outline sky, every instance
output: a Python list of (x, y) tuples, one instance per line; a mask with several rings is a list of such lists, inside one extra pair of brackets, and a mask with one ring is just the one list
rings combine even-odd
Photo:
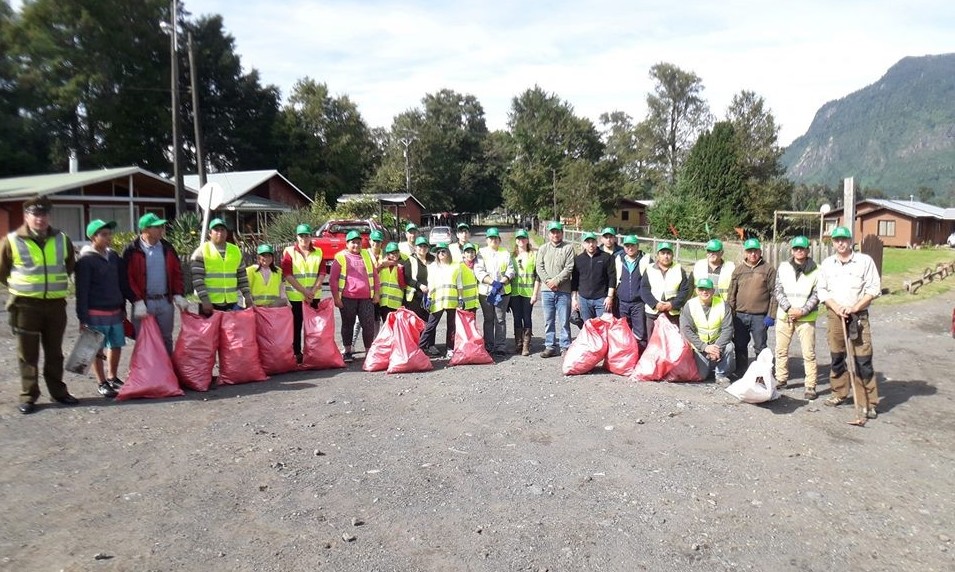
[(955, 3), (950, 0), (801, 0), (797, 2), (718, 0), (473, 1), (467, 0), (181, 0), (181, 5), (194, 16), (220, 14), (246, 69), (257, 68), (262, 82), (279, 86), (285, 98), (296, 81), (306, 76), (326, 84), (333, 95), (348, 95), (370, 126), (390, 127), (394, 115), (419, 106), (424, 95), (446, 88), (474, 96), (482, 103), (489, 129), (506, 129), (512, 98), (537, 85), (572, 105), (577, 115), (588, 117), (598, 125), (601, 113), (622, 110), (638, 121), (646, 117), (646, 95), (654, 89), (648, 72), (655, 63), (668, 62), (700, 77), (712, 115), (721, 120), (734, 95), (748, 89), (763, 97), (780, 127), (779, 143), (784, 146), (807, 131), (817, 110), (825, 103), (845, 96), (875, 82), (902, 57), (955, 52)]

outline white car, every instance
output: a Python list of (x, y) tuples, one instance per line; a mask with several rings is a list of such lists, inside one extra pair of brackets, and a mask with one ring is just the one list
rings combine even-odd
[(955, 248), (955, 232), (952, 232), (947, 239), (947, 243), (949, 247)]
[(432, 228), (429, 235), (429, 242), (432, 246), (442, 242), (450, 244), (453, 240), (453, 234), (451, 228), (446, 226), (438, 226)]

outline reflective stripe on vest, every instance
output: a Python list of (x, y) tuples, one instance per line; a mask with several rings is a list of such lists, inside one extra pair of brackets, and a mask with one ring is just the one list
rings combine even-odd
[[(668, 269), (665, 275), (656, 265), (649, 266), (646, 271), (646, 277), (650, 282), (651, 288), (651, 292), (658, 301), (669, 301), (676, 297), (679, 291), (683, 275), (679, 267), (675, 264)], [(646, 303), (645, 313), (655, 316), (658, 314), (657, 310)], [(668, 312), (671, 315), (679, 315), (681, 311), (674, 309)]]
[(401, 267), (396, 265), (392, 267), (384, 267), (379, 271), (380, 287), (380, 306), (395, 309), (401, 307), (403, 299), (403, 293), (399, 286), (398, 276), (398, 272), (402, 271)]
[(463, 301), (463, 308), (469, 310), (478, 308), (480, 305), (478, 294), (479, 289), (476, 277), (472, 269), (462, 262), (459, 271), (459, 281), (460, 285), (459, 296)]
[(699, 298), (694, 298), (688, 302), (686, 306), (697, 329), (697, 333), (702, 341), (707, 344), (713, 344), (719, 337), (725, 312), (725, 305), (722, 298), (714, 296), (712, 300), (711, 307), (708, 316), (704, 311), (703, 306)]
[(449, 309), (456, 309), (458, 305), (458, 291), (457, 278), (458, 266), (454, 264), (441, 264), (434, 262), (428, 265), (428, 294), (431, 304), (427, 311), (434, 313)]
[[(777, 280), (782, 284), (784, 292), (792, 308), (800, 309), (804, 307), (816, 285), (818, 274), (818, 267), (808, 274), (802, 273), (797, 280), (795, 270), (790, 262), (782, 263), (777, 271)], [(797, 320), (801, 322), (814, 322), (818, 315), (818, 306), (809, 313)], [(788, 314), (780, 307), (777, 312), (777, 320), (788, 320)]]
[[(714, 296), (725, 296), (728, 290), (733, 272), (735, 269), (735, 263), (728, 261), (724, 261), (720, 271), (718, 280), (714, 282)], [(704, 259), (696, 262), (694, 266), (693, 275), (694, 284), (699, 279), (711, 277), (708, 261)]]
[[(363, 249), (359, 252), (364, 263), (369, 289), (369, 298), (374, 298), (374, 265), (367, 250)], [(343, 292), (346, 282), (346, 268), (347, 270), (346, 255), (347, 251), (343, 250), (336, 254), (334, 258), (340, 265), (340, 273), (338, 281), (338, 285), (339, 293)]]
[(231, 243), (226, 243), (226, 250), (224, 259), (212, 241), (203, 244), (203, 259), (205, 271), (205, 286), (210, 302), (214, 304), (226, 304), (238, 302), (238, 282), (237, 273), (242, 261), (241, 252), (237, 246)]
[(282, 271), (279, 269), (270, 272), (269, 281), (265, 282), (261, 273), (258, 265), (250, 265), (246, 269), (254, 305), (259, 306), (265, 306), (273, 304), (280, 299), (280, 288), (282, 280)]
[(8, 242), (11, 247), (12, 265), (8, 281), (8, 287), (11, 294), (20, 297), (47, 299), (59, 299), (66, 298), (68, 294), (68, 277), (66, 263), (67, 236), (59, 232), (48, 237), (42, 249), (33, 239), (27, 240), (11, 231), (8, 235)]
[[(290, 246), (285, 249), (284, 253), (289, 254), (292, 262), (292, 274), (303, 288), (309, 289), (317, 282), (320, 271), (322, 267), (323, 252), (321, 248), (315, 247), (308, 253), (307, 257), (302, 255), (300, 251), (294, 246)], [(304, 295), (294, 288), (289, 288), (287, 291), (287, 298), (291, 301), (304, 301)], [(316, 300), (320, 298), (321, 288), (316, 293)]]
[[(510, 254), (507, 250), (500, 248), (495, 251), (489, 247), (484, 247), (479, 250), (478, 256), (484, 260), (484, 267), (488, 270), (496, 268), (498, 279), (504, 276), (510, 264)], [(488, 295), (492, 285), (481, 282), (479, 285), (479, 292), (483, 295)], [(503, 294), (507, 295), (511, 294), (512, 288), (511, 281), (504, 285)]]
[(529, 252), (520, 252), (516, 258), (516, 271), (514, 293), (518, 297), (530, 298), (533, 294), (536, 277), (536, 250)]

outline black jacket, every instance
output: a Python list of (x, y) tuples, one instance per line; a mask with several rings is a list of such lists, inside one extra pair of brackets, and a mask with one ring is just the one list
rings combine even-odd
[(609, 288), (616, 288), (616, 270), (613, 256), (599, 249), (596, 253), (592, 256), (585, 251), (575, 257), (571, 283), (571, 291), (578, 292), (579, 296), (588, 299), (599, 299), (607, 297)]

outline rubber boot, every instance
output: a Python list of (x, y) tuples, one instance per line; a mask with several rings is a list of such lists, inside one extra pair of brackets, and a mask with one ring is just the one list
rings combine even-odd
[(522, 354), (522, 337), (520, 331), (515, 327), (514, 338), (515, 347), (514, 354)]
[(532, 337), (532, 330), (529, 328), (524, 328), (522, 338), (522, 347), (521, 356), (529, 356)]

